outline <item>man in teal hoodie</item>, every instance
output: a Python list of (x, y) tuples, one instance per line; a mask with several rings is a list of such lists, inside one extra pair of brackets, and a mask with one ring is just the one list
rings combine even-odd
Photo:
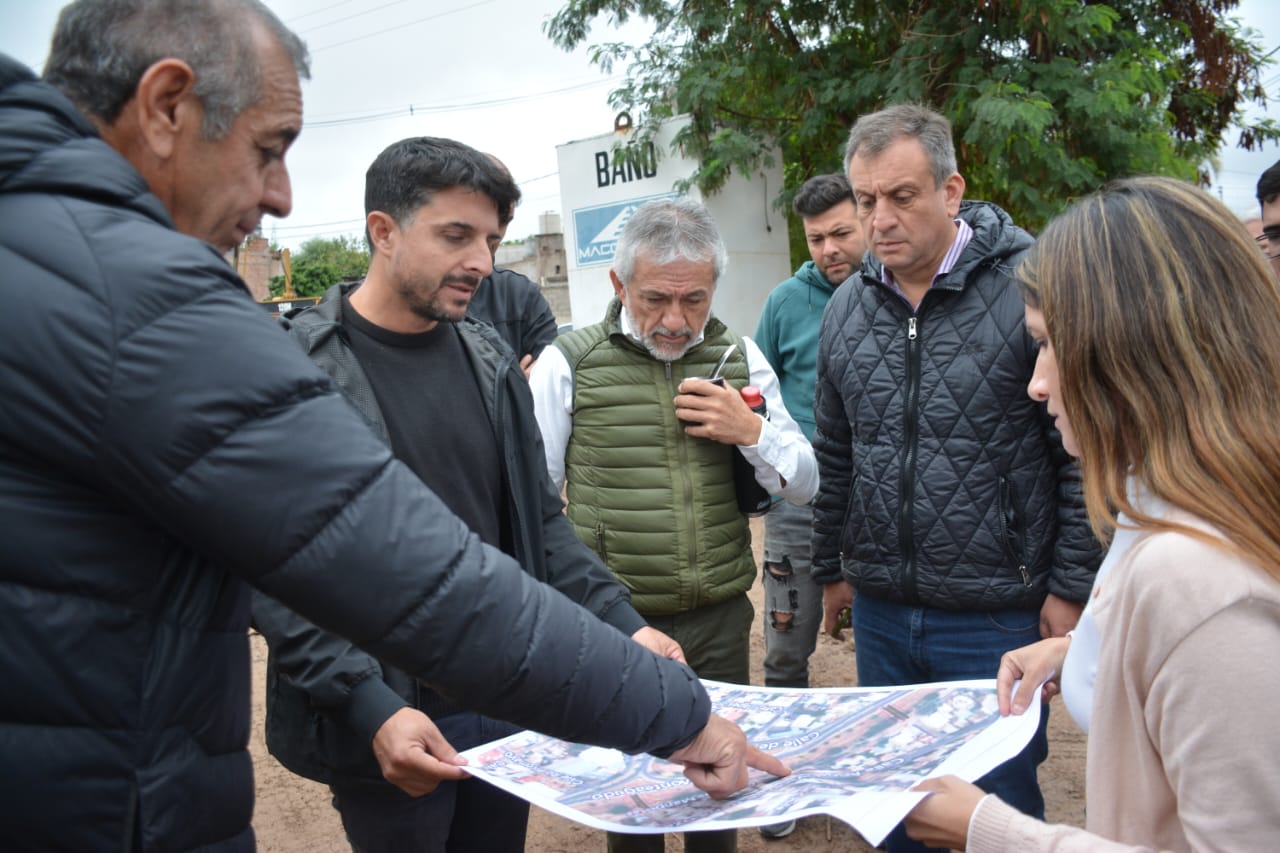
[[(784, 404), (811, 442), (815, 434), (814, 404), (819, 328), (824, 308), (837, 287), (858, 269), (866, 249), (847, 177), (840, 173), (812, 177), (798, 190), (792, 208), (801, 217), (811, 258), (770, 293), (760, 318), (755, 340), (778, 376)], [(779, 501), (765, 518), (765, 566), (763, 576), (765, 592), (765, 682), (767, 686), (809, 687), (808, 661), (815, 648), (817, 632), (823, 618), (822, 587), (810, 581), (812, 511), (809, 506)], [(766, 838), (782, 838), (794, 830), (794, 821), (760, 828)]]

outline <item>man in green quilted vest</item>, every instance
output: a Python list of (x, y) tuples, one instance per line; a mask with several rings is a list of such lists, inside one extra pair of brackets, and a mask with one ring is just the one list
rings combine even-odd
[[(690, 666), (702, 678), (738, 683), (749, 682), (749, 637), (755, 612), (746, 596), (756, 574), (747, 520), (737, 505), (733, 472), (735, 453), (750, 462), (756, 481), (771, 494), (804, 505), (817, 491), (817, 464), (808, 441), (783, 404), (776, 376), (756, 344), (735, 334), (711, 314), (712, 299), (728, 257), (714, 221), (702, 205), (685, 198), (652, 201), (638, 207), (623, 229), (610, 275), (616, 293), (602, 322), (560, 336), (541, 355), (529, 377), (553, 483), (567, 487), (568, 516), (576, 531), (631, 592), (633, 607), (654, 627), (681, 643)], [(736, 851), (736, 830), (686, 834), (686, 851)], [(609, 851), (662, 851), (663, 836), (609, 834)], [(761, 388), (768, 416), (757, 414), (743, 401), (739, 390), (748, 383)], [(706, 381), (725, 355), (722, 386)]]

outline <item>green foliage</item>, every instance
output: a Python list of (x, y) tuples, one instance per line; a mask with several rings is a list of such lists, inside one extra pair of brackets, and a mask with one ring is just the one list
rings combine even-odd
[[(354, 236), (342, 236), (333, 238), (314, 238), (304, 243), (297, 253), (292, 254), (291, 263), (293, 289), (298, 296), (320, 296), (332, 285), (342, 281), (357, 280), (363, 278), (367, 272), (369, 264), (369, 254), (362, 239)], [(274, 276), (269, 284), (272, 295), (277, 297), (282, 295), (284, 286), (284, 276)]]
[(955, 128), (959, 167), (967, 182), (966, 196), (997, 202), (1033, 231), (1070, 201), (1114, 178), (1136, 174), (1161, 174), (1202, 181), (1227, 129), (1239, 129), (1239, 145), (1249, 150), (1280, 137), (1280, 126), (1269, 119), (1248, 121), (1243, 113), (1250, 102), (1266, 104), (1260, 75), (1268, 64), (1254, 34), (1229, 17), (1239, 0), (1114, 0), (1111, 6), (1063, 0), (569, 0), (544, 28), (561, 48), (572, 49), (589, 39), (592, 24), (618, 25), (634, 17), (651, 22), (654, 34), (643, 46), (604, 42), (591, 48), (593, 61), (607, 71), (623, 65), (629, 77), (611, 96), (612, 105), (636, 118), (636, 139), (650, 139), (663, 118), (688, 113), (692, 119), (674, 141), (701, 164), (688, 182), (713, 193), (734, 173), (766, 163), (775, 145), (782, 154), (786, 186), (776, 203), (787, 206), (797, 185), (812, 175), (843, 169), (843, 143), (856, 117), (898, 102), (924, 103), (949, 116)]

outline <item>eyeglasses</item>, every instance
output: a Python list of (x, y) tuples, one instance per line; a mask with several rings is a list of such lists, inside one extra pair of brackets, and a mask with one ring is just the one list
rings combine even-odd
[(1280, 258), (1280, 226), (1272, 226), (1264, 229), (1263, 233), (1254, 238), (1255, 243), (1259, 246), (1265, 256), (1270, 260)]

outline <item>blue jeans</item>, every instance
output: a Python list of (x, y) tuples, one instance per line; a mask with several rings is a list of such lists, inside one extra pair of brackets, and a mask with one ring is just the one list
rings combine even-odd
[[(853, 623), (859, 686), (880, 686), (995, 677), (1003, 653), (1039, 640), (1039, 610), (1011, 610), (984, 612), (951, 611), (893, 603), (859, 594), (853, 605)], [(1043, 707), (1038, 731), (1021, 753), (978, 780), (975, 784), (1023, 812), (1043, 820), (1044, 802), (1037, 780), (1037, 767), (1048, 755), (1047, 731), (1048, 707)], [(900, 824), (886, 840), (885, 847), (891, 853), (933, 850), (908, 838)]]
[[(414, 798), (389, 783), (364, 782), (332, 785), (333, 805), (339, 812), (353, 853), (466, 853), (470, 851), (492, 851), (496, 853), (523, 853), (528, 819), (528, 803), (476, 778), (457, 782), (445, 781), (429, 794)], [(521, 731), (518, 726), (466, 712), (433, 720), (449, 743), (460, 751)]]
[(764, 595), (764, 684), (771, 687), (809, 687), (808, 662), (816, 647), (816, 639), (823, 617), (823, 587), (810, 579), (813, 510), (811, 506), (778, 501), (764, 518), (765, 537), (762, 579)]

